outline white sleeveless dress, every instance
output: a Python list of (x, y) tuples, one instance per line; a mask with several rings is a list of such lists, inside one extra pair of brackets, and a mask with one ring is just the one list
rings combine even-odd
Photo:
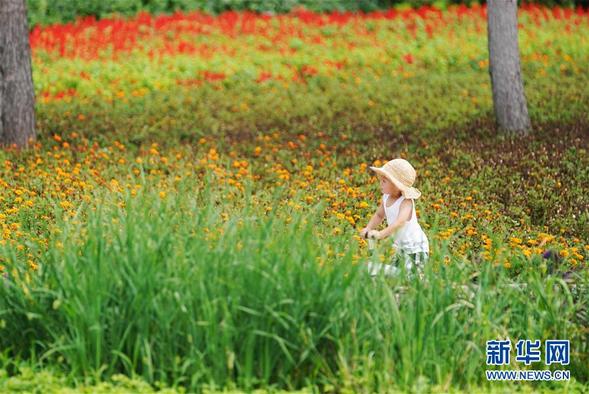
[[(417, 259), (424, 254), (427, 259), (429, 252), (429, 244), (428, 239), (418, 222), (415, 210), (415, 202), (412, 198), (412, 212), (411, 219), (400, 228), (394, 236), (393, 245), (397, 251), (403, 252), (407, 255), (416, 255)], [(388, 226), (392, 224), (397, 220), (400, 206), (405, 197), (401, 196), (389, 207), (387, 207), (387, 202), (390, 196), (387, 194), (383, 194), (383, 202)], [(416, 264), (420, 264), (423, 261), (416, 261)]]

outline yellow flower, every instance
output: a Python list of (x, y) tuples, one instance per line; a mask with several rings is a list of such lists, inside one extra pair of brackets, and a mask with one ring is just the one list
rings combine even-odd
[(486, 238), (484, 247), (486, 250), (490, 250), (492, 246), (492, 241), (491, 239), (487, 239)]
[(37, 270), (38, 268), (38, 264), (37, 264), (32, 260), (29, 259), (28, 261), (29, 267), (33, 270)]

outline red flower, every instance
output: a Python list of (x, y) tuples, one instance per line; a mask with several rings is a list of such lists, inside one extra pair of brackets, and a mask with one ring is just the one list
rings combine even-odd
[(272, 78), (272, 73), (270, 72), (262, 72), (257, 79), (256, 82), (259, 83), (263, 82)]
[(211, 82), (223, 80), (226, 78), (226, 74), (222, 73), (211, 72), (207, 70), (206, 70), (202, 72), (202, 74), (203, 78), (207, 81)]

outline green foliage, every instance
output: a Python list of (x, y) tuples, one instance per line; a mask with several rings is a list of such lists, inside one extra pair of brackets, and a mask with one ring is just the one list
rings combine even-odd
[[(206, 63), (196, 56), (169, 57), (158, 63), (138, 56), (86, 61), (37, 52), (35, 63), (40, 145), (27, 152), (1, 151), (4, 214), (0, 292), (1, 390), (51, 392), (57, 385), (106, 382), (116, 386), (122, 374), (133, 378), (120, 384), (138, 392), (148, 392), (147, 385), (181, 387), (300, 388), (340, 392), (435, 391), (496, 389), (483, 379), (485, 340), (500, 338), (523, 339), (567, 338), (572, 344), (572, 382), (534, 385), (530, 390), (581, 392), (587, 383), (588, 272), (586, 268), (589, 230), (586, 185), (589, 180), (587, 148), (587, 53), (580, 35), (561, 35), (562, 22), (522, 30), (523, 73), (534, 130), (527, 138), (498, 135), (494, 125), (483, 34), (451, 28), (461, 46), (439, 37), (405, 36), (398, 24), (385, 25), (400, 32), (391, 48), (378, 52), (368, 43), (358, 51), (302, 45), (299, 37), (288, 37), (284, 44), (299, 51), (286, 59), (266, 53), (235, 57), (222, 55)], [(423, 278), (369, 279), (358, 265), (368, 259), (354, 228), (365, 224), (380, 196), (365, 165), (402, 155), (418, 166), (419, 217), (430, 240), (432, 255)], [(341, 72), (325, 70), (296, 83), (286, 71), (285, 78), (256, 82), (257, 70), (277, 69), (290, 61), (296, 68), (344, 58), (347, 64)], [(543, 247), (563, 247), (576, 264), (541, 259), (540, 232), (564, 235)], [(201, 70), (227, 71), (227, 78), (186, 87), (178, 83), (196, 78)], [(215, 37), (218, 47), (233, 45), (248, 54), (257, 42), (244, 38)], [(352, 36), (348, 30), (325, 27), (325, 39), (346, 43)], [(75, 87), (79, 96), (51, 99), (52, 95)], [(402, 61), (404, 54), (416, 56), (412, 67)], [(89, 2), (88, 9), (102, 9), (102, 4)], [(174, 8), (188, 7), (188, 3), (174, 2)], [(277, 184), (278, 172), (289, 180)], [(122, 10), (135, 3), (119, 3)]]
[[(302, 6), (311, 10), (323, 12), (334, 11), (362, 11), (366, 12), (398, 6), (404, 6), (417, 7), (425, 5), (434, 5), (442, 7), (448, 4), (464, 4), (481, 3), (477, 0), (312, 0), (84, 0), (27, 0), (30, 26), (71, 21), (78, 17), (89, 16), (102, 17), (115, 13), (126, 15), (132, 15), (141, 10), (156, 13), (169, 13), (179, 10), (201, 10), (213, 13), (217, 13), (229, 10), (248, 10), (258, 12), (282, 13), (288, 12), (297, 7)], [(588, 0), (536, 0), (530, 2), (551, 6), (557, 5), (562, 6), (588, 5)]]
[(122, 394), (149, 393), (172, 394), (182, 393), (185, 391), (166, 388), (156, 389), (144, 381), (137, 378), (131, 379), (123, 375), (115, 375), (107, 382), (101, 382), (94, 384), (84, 384), (79, 382), (74, 386), (70, 380), (65, 376), (52, 368), (40, 370), (32, 368), (25, 363), (16, 366), (11, 374), (7, 373), (6, 369), (0, 371), (0, 392), (21, 393), (68, 394), (82, 393), (95, 394)]
[[(471, 264), (454, 257), (446, 264), (447, 243), (436, 241), (424, 277), (372, 278), (351, 257), (359, 251), (343, 237), (324, 237), (315, 232), (324, 209), (322, 203), (306, 214), (293, 214), (290, 223), (278, 216), (266, 216), (261, 204), (249, 204), (255, 199), (276, 207), (285, 197), (283, 189), (272, 194), (256, 192), (248, 184), (242, 199), (229, 203), (210, 183), (187, 180), (178, 186), (178, 192), (162, 198), (154, 187), (143, 183), (144, 192), (114, 200), (112, 195), (95, 196), (96, 203), (78, 210), (78, 216), (60, 223), (61, 232), (49, 239), (50, 247), (42, 256), (40, 271), (30, 276), (13, 248), (5, 245), (1, 253), (9, 259), (0, 292), (1, 346), (14, 358), (56, 367), (70, 376), (99, 381), (121, 374), (139, 376), (147, 382), (196, 388), (208, 383), (221, 387), (296, 389), (314, 385), (342, 390), (384, 391), (394, 387), (409, 389), (415, 384), (451, 384), (455, 387), (484, 384), (485, 340), (497, 338), (568, 338), (574, 346), (570, 369), (573, 377), (585, 379), (588, 352), (585, 334), (587, 299), (582, 295), (589, 282), (588, 271), (576, 273), (568, 283), (561, 280), (559, 269), (549, 275), (540, 260), (534, 265), (514, 255), (512, 265), (522, 267), (517, 276), (500, 266)], [(328, 260), (330, 251), (339, 257)], [(225, 222), (220, 212), (229, 213)]]

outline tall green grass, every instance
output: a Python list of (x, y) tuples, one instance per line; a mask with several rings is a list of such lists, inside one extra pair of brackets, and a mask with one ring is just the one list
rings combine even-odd
[[(93, 205), (80, 207), (79, 216), (60, 223), (61, 231), (53, 235), (38, 272), (28, 273), (18, 251), (5, 246), (6, 275), (0, 287), (1, 348), (13, 357), (60, 369), (76, 382), (83, 378), (101, 380), (120, 373), (156, 382), (199, 388), (239, 387), (247, 390), (260, 387), (300, 388), (312, 386), (327, 390), (381, 391), (393, 388), (415, 389), (415, 384), (467, 387), (485, 385), (485, 341), (492, 339), (569, 339), (571, 343), (571, 376), (587, 383), (588, 341), (586, 326), (588, 272), (575, 277), (575, 289), (557, 276), (549, 276), (534, 268), (521, 271), (516, 278), (505, 268), (456, 260), (444, 265), (445, 245), (432, 241), (432, 256), (422, 278), (372, 279), (353, 260), (353, 254), (362, 253), (347, 236), (329, 237), (322, 221), (322, 204), (305, 214), (275, 214), (286, 209), (286, 193), (256, 195), (250, 189), (236, 200), (220, 193), (210, 183), (198, 188), (186, 183), (164, 199), (148, 184), (136, 197), (122, 196), (120, 202), (103, 198)], [(270, 215), (265, 213), (264, 203), (276, 206)]]

